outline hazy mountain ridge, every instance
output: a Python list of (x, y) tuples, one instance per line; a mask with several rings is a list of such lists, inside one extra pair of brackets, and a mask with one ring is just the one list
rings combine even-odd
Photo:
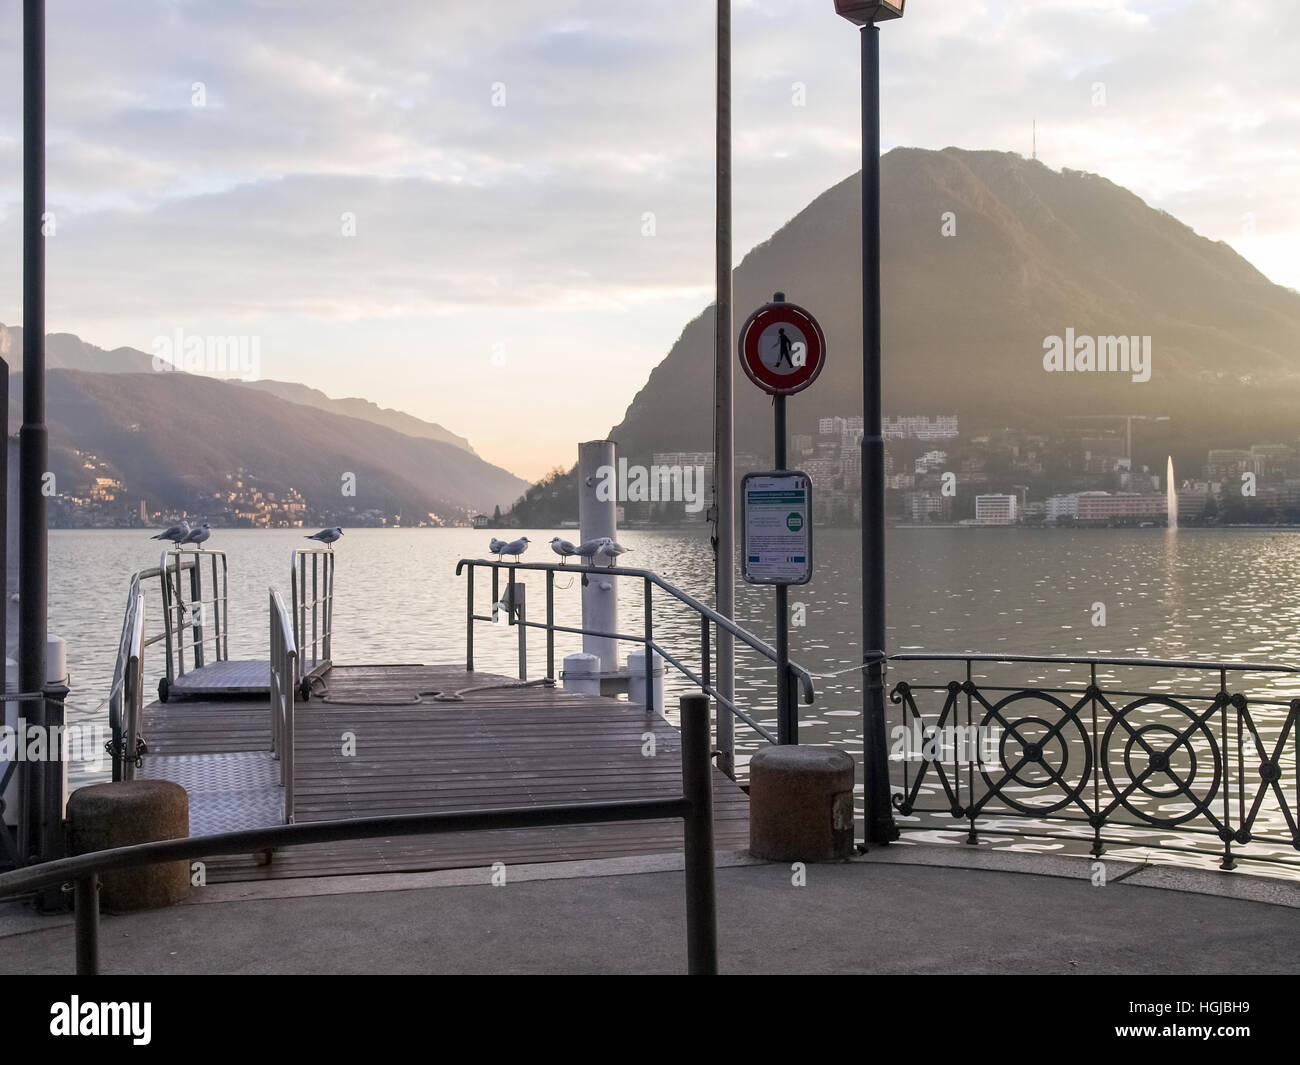
[[(319, 390), (300, 383), (271, 380), (236, 381), (234, 382), (274, 394), (285, 400), (327, 412), (365, 420), (413, 437), (436, 440), (451, 444), (472, 454), (476, 453), (468, 440), (451, 432), (440, 425), (391, 408), (384, 408), (368, 400), (355, 397), (336, 399)], [(122, 347), (109, 351), (88, 343), (73, 334), (47, 334), (46, 343), (47, 368), (106, 373), (138, 373), (155, 372), (154, 356), (130, 347)], [(6, 327), (0, 322), (0, 355), (8, 361), (12, 372), (21, 369), (22, 327)]]
[[(979, 424), (1042, 428), (1071, 413), (1147, 413), (1172, 415), (1171, 433), (1202, 448), (1296, 435), (1294, 409), (1300, 398), (1300, 295), (1271, 282), (1226, 244), (1201, 237), (1181, 222), (1104, 178), (1067, 169), (1059, 172), (1011, 153), (896, 149), (882, 159), (883, 405), (890, 413), (959, 413), (965, 431)], [(735, 327), (779, 290), (818, 316), (828, 338), (828, 365), (816, 385), (788, 401), (791, 432), (808, 432), (818, 417), (861, 412), (860, 175), (854, 175), (823, 193), (741, 261), (734, 278)], [(628, 455), (712, 447), (712, 305), (689, 323), (610, 434)], [(1047, 373), (1042, 365), (1044, 339), (1069, 328), (1081, 335), (1150, 335), (1153, 348), (1152, 380), (1140, 384), (1119, 373)], [(770, 400), (736, 372), (736, 447), (764, 456), (771, 453)], [(943, 236), (944, 212), (954, 215), (956, 234)]]
[[(243, 470), (271, 491), (299, 490), (313, 507), (401, 510), (417, 520), (430, 510), (452, 520), (512, 502), (529, 483), (447, 442), (411, 437), (367, 421), (292, 403), (269, 393), (199, 375), (176, 373), (104, 373), (54, 369), (47, 373), (47, 418), (52, 456), (78, 449), (97, 455), (126, 483), (131, 494), (144, 497), (152, 509), (195, 508), (195, 499), (228, 488), (227, 475)], [(21, 421), (21, 374), (13, 376), (8, 424), (14, 432)], [(356, 496), (341, 494), (345, 473), (356, 474)]]

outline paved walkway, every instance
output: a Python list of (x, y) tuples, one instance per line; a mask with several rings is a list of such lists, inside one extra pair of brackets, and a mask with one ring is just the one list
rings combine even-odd
[[(789, 866), (745, 862), (718, 869), (720, 956), (725, 973), (1294, 973), (1300, 941), (1300, 884), (1216, 874), (1109, 865), (1110, 886), (1092, 887), (1087, 862), (944, 848), (891, 848), (879, 856), (844, 864), (808, 866), (806, 886), (794, 887)], [(172, 909), (103, 919), (102, 954), (106, 973), (671, 973), (685, 971), (683, 876), (661, 857), (513, 868), (502, 888), (487, 885), (488, 870), (214, 886)], [(58, 973), (72, 970), (72, 932), (69, 919), (40, 918), (11, 903), (0, 909), (0, 973)], [(1140, 886), (1139, 877), (1195, 890)], [(1273, 902), (1195, 893), (1205, 888)], [(915, 864), (959, 861), (987, 868)]]

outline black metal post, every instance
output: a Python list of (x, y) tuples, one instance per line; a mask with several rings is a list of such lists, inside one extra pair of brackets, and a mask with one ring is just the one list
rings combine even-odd
[(691, 975), (716, 975), (718, 966), (716, 901), (711, 774), (712, 770), (709, 704), (709, 697), (702, 693), (690, 693), (680, 697), (683, 793), (690, 806), (684, 824), (684, 835), (688, 955), (688, 970)]
[(80, 976), (94, 976), (99, 974), (99, 884), (97, 874), (92, 873), (75, 881), (74, 894), (76, 953), (76, 973)]
[[(41, 791), (36, 798), (39, 816), (35, 829), (35, 843), (41, 862), (64, 858), (63, 804), (66, 704), (69, 687), (60, 683), (43, 684), (44, 699), (29, 704), (42, 706), (42, 719), (48, 731), (46, 757), (42, 764)], [(37, 895), (37, 908), (44, 912), (67, 912), (67, 897), (59, 888), (48, 888)]]
[(474, 567), (471, 563), (467, 569), (466, 622), (466, 673), (473, 672), (474, 661)]
[[(23, 40), (23, 422), (20, 430), (19, 551), (19, 691), (38, 692), (44, 685), (47, 623), (47, 558), (45, 497), (43, 491), (48, 445), (45, 421), (45, 300), (44, 296), (45, 254), (42, 226), (45, 209), (45, 21), (44, 0), (24, 0)], [(43, 785), (49, 764), (24, 762), (21, 769), (26, 777), (20, 828), (20, 852), (26, 857), (41, 843), (34, 828), (41, 823), (43, 812), (33, 808), (49, 790)], [(37, 727), (45, 726), (43, 703), (33, 701)]]
[(868, 843), (885, 844), (899, 837), (893, 821), (887, 754), (883, 655), (886, 643), (885, 603), (884, 451), (881, 406), (880, 159), (879, 78), (879, 29), (873, 23), (861, 29), (862, 220), (863, 402), (864, 434), (862, 442), (861, 488), (863, 656), (863, 769), (865, 808), (865, 836)]
[[(778, 741), (780, 745), (798, 744), (798, 725), (795, 705), (790, 701), (789, 665), (788, 586), (783, 583), (775, 585), (776, 601), (776, 646)], [(776, 470), (785, 470), (787, 461), (786, 396), (778, 394), (773, 397), (774, 417), (774, 459)], [(779, 292), (774, 298), (774, 302), (783, 302)]]

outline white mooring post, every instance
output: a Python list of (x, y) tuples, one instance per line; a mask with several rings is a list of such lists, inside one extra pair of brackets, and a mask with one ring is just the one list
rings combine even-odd
[[(617, 516), (615, 444), (611, 441), (591, 441), (579, 444), (579, 510), (580, 540), (584, 542), (599, 537), (617, 538)], [(582, 591), (582, 628), (612, 633), (618, 631), (617, 579), (592, 573)], [(601, 673), (615, 673), (619, 667), (618, 642), (612, 638), (583, 635), (583, 651), (599, 658)]]

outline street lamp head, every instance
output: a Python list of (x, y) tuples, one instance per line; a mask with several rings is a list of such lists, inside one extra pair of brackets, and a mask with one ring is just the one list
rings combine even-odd
[(835, 0), (836, 13), (857, 25), (863, 26), (902, 17), (904, 13), (905, 0), (840, 0)]

